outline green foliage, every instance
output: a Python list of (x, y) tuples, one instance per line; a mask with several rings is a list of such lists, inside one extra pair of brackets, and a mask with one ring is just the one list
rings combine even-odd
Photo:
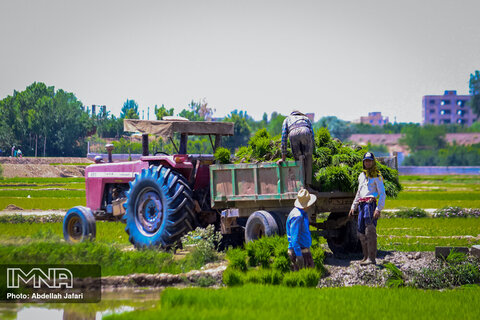
[(480, 165), (480, 144), (475, 144), (468, 146), (458, 145), (454, 143), (453, 145), (449, 145), (443, 148), (432, 150), (419, 150), (410, 154), (409, 156), (405, 158), (403, 165), (412, 166), (476, 166)]
[(317, 190), (322, 191), (334, 191), (334, 190), (347, 192), (351, 190), (352, 183), (351, 176), (347, 167), (343, 166), (337, 166), (339, 167), (332, 166), (322, 168), (315, 174), (314, 179), (314, 185)]
[(174, 112), (174, 108), (167, 109), (162, 103), (162, 105), (159, 109), (155, 104), (154, 112), (156, 116), (157, 120), (162, 120), (164, 116), (173, 116)]
[(207, 263), (216, 261), (218, 258), (217, 247), (222, 238), (221, 232), (216, 232), (214, 225), (208, 225), (207, 228), (202, 228), (198, 227), (193, 231), (189, 232), (181, 238), (182, 246), (186, 247), (188, 246), (193, 247), (190, 254), (190, 259), (195, 267), (201, 267)]
[(322, 248), (322, 247), (318, 245), (316, 246), (312, 246), (311, 250), (312, 256), (314, 262), (315, 268), (323, 274), (327, 271), (326, 270), (324, 266), (325, 252)]
[[(289, 258), (282, 255), (281, 256), (277, 256), (274, 258), (273, 267), (275, 269), (283, 273), (288, 272), (290, 269), (291, 262)], [(322, 262), (323, 264), (323, 259)]]
[(121, 108), (120, 118), (123, 119), (139, 119), (138, 106), (138, 105), (133, 99), (131, 100), (127, 99), (124, 103), (122, 109)]
[(221, 164), (226, 164), (230, 163), (230, 157), (231, 157), (229, 149), (220, 147), (221, 148), (217, 148), (214, 154), (216, 161)]
[(327, 128), (333, 138), (337, 138), (341, 140), (345, 140), (353, 133), (352, 128), (347, 121), (341, 120), (334, 116), (328, 116), (322, 118), (314, 124), (314, 131), (322, 127)]
[(3, 168), (1, 164), (0, 165), (0, 179), (3, 178)]
[(470, 75), (469, 86), (471, 98), (468, 103), (472, 110), (476, 115), (480, 117), (480, 71), (476, 70), (473, 74)]
[(384, 266), (387, 270), (388, 271), (388, 275), (386, 283), (385, 283), (387, 287), (392, 288), (396, 288), (403, 287), (405, 284), (404, 277), (402, 272), (397, 266), (390, 262), (387, 262)]
[(244, 284), (245, 280), (244, 281), (245, 276), (242, 272), (229, 266), (223, 273), (222, 278), (223, 283), (230, 287), (235, 286), (239, 286)]
[(405, 135), (398, 141), (402, 144), (408, 146), (410, 151), (429, 150), (437, 150), (446, 147), (447, 143), (445, 139), (446, 131), (445, 127), (441, 126), (429, 125), (421, 126), (415, 126), (405, 127), (401, 132)]
[(468, 284), (480, 284), (480, 261), (478, 258), (470, 257), (467, 258), (466, 256), (457, 252), (451, 252), (446, 259), (436, 259), (429, 265), (420, 271), (415, 273), (412, 282), (412, 286), (422, 289), (438, 289), (451, 288)]
[(73, 94), (58, 88), (57, 92), (53, 86), (48, 87), (43, 83), (34, 82), (23, 91), (14, 91), (13, 96), (8, 96), (0, 101), (0, 113), (3, 117), (0, 121), (0, 148), (9, 151), (13, 144), (21, 149), (24, 156), (34, 156), (36, 151), (38, 155), (51, 156), (85, 156), (85, 137), (87, 133), (93, 130), (93, 123), (88, 114), (84, 109), (81, 102)]
[(53, 235), (48, 232), (38, 232), (37, 237), (43, 240), (57, 240), (53, 241), (33, 242), (22, 245), (4, 245), (0, 246), (0, 259), (5, 262), (16, 264), (34, 263), (43, 264), (55, 264), (59, 263), (72, 264), (80, 264), (91, 263), (100, 264), (102, 272), (102, 276), (113, 275), (124, 275), (134, 273), (149, 273), (172, 272), (177, 273), (181, 270), (174, 263), (172, 254), (161, 252), (155, 249), (139, 251), (125, 251), (121, 248), (111, 244), (91, 242), (85, 242), (73, 245), (59, 241), (59, 239), (52, 239)]
[(324, 127), (319, 127), (321, 128), (316, 129), (315, 135), (315, 139), (316, 147), (319, 148), (326, 147), (331, 140), (331, 138), (330, 133), (328, 129)]
[(283, 275), (280, 271), (273, 269), (267, 269), (262, 268), (249, 271), (246, 275), (245, 283), (250, 283), (268, 285), (279, 285), (282, 283)]
[(415, 207), (413, 208), (402, 208), (396, 212), (394, 213), (395, 217), (402, 218), (420, 218), (427, 217), (427, 212), (424, 210), (420, 208)]
[(246, 112), (234, 110), (223, 121), (234, 123), (234, 136), (222, 137), (222, 145), (229, 149), (233, 152), (237, 148), (242, 146), (246, 146), (250, 137), (251, 129), (248, 123), (249, 117)]
[(229, 262), (229, 267), (238, 270), (243, 271), (247, 271), (247, 253), (246, 251), (239, 248), (235, 248), (233, 249), (229, 249), (226, 254), (227, 259)]
[(317, 286), (321, 276), (321, 274), (315, 269), (305, 268), (307, 269), (302, 269), (296, 272), (290, 272), (285, 274), (283, 280), (283, 284), (288, 287), (315, 287)]

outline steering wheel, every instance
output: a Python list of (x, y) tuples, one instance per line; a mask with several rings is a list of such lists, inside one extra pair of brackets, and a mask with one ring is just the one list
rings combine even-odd
[(160, 155), (167, 155), (168, 157), (169, 154), (165, 152), (161, 151), (157, 152), (153, 155), (155, 156)]

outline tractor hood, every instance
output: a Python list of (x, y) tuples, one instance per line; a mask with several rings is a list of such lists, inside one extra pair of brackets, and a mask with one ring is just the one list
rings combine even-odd
[(125, 119), (124, 122), (124, 131), (131, 132), (139, 132), (145, 134), (150, 134), (167, 138), (172, 138), (174, 133), (178, 133), (190, 135), (225, 135), (232, 136), (234, 133), (234, 123), (228, 122), (197, 121), (190, 121), (174, 120), (170, 121), (152, 120), (147, 120)]

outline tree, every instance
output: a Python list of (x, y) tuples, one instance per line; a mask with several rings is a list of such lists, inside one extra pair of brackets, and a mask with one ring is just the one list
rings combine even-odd
[(237, 148), (241, 146), (247, 146), (250, 136), (251, 130), (247, 122), (247, 112), (239, 111), (235, 109), (235, 110), (230, 113), (227, 117), (223, 120), (229, 122), (234, 122), (234, 136), (223, 137), (222, 145), (226, 148), (230, 149), (233, 152)]
[(39, 149), (43, 149), (44, 156), (80, 156), (85, 154), (84, 141), (87, 132), (93, 127), (93, 123), (84, 109), (81, 102), (71, 93), (66, 92), (60, 89), (55, 92), (54, 87), (48, 87), (43, 83), (33, 83), (22, 92), (14, 91), (13, 96), (9, 96), (0, 101), (0, 113), (2, 117), (0, 124), (0, 132), (2, 144), (6, 141), (19, 147), (25, 155), (37, 155)]
[(283, 121), (285, 120), (286, 116), (285, 116), (274, 111), (275, 112), (272, 112), (270, 120), (266, 128), (268, 133), (273, 137), (281, 134), (282, 133), (282, 129)]
[(334, 116), (329, 116), (325, 117), (322, 117), (319, 121), (315, 123), (314, 128), (324, 127), (328, 129), (332, 138), (337, 138), (343, 141), (347, 139), (352, 134), (352, 130), (349, 122), (339, 119)]
[(157, 120), (162, 120), (164, 116), (173, 116), (174, 110), (174, 108), (167, 109), (162, 103), (162, 105), (159, 109), (156, 104), (154, 110)]
[(139, 119), (138, 106), (138, 105), (133, 99), (131, 100), (127, 99), (123, 106), (121, 110), (120, 117), (120, 118), (125, 119)]
[(404, 127), (402, 133), (405, 135), (399, 140), (400, 144), (408, 146), (411, 152), (422, 150), (438, 150), (447, 146), (447, 143), (445, 139), (446, 133), (446, 128), (442, 126), (428, 125), (423, 126), (425, 127), (416, 126), (412, 126)]
[(480, 117), (480, 71), (476, 70), (475, 73), (470, 75), (470, 79), (469, 83), (470, 93), (472, 96), (470, 100), (469, 101), (469, 105), (474, 113), (478, 116)]
[(184, 117), (190, 120), (191, 121), (200, 121), (211, 120), (213, 115), (214, 109), (208, 107), (208, 103), (207, 103), (205, 98), (201, 101), (196, 102), (192, 100), (188, 106), (188, 109), (183, 109), (179, 114), (179, 116)]

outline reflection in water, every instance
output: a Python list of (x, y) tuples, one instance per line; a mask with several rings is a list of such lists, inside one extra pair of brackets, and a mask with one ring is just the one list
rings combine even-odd
[(33, 319), (37, 320), (50, 319), (54, 320), (58, 319), (79, 320), (93, 320), (100, 319), (105, 315), (155, 307), (159, 302), (161, 289), (133, 289), (129, 288), (111, 292), (102, 292), (102, 300), (98, 303), (53, 304), (15, 304), (11, 303), (5, 304), (0, 304), (0, 318), (7, 320), (29, 320)]

